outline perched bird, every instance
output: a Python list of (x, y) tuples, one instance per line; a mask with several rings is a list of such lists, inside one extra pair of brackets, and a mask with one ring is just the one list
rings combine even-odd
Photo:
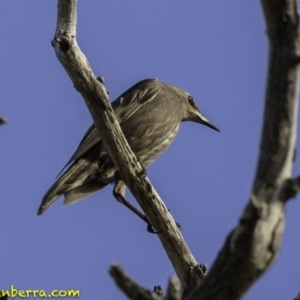
[[(139, 82), (133, 86), (111, 103), (124, 134), (131, 148), (142, 165), (145, 169), (149, 165), (170, 146), (176, 135), (181, 121), (191, 121), (199, 123), (218, 131), (220, 130), (202, 114), (191, 95), (185, 91), (177, 87), (163, 83), (156, 79), (146, 79)], [(70, 165), (66, 171), (59, 177), (46, 193), (38, 210), (38, 215), (40, 215), (55, 201), (64, 194), (64, 205), (68, 205), (78, 201), (91, 194), (101, 189), (114, 181), (118, 182), (116, 175), (117, 170), (112, 160), (106, 151), (94, 125), (92, 125), (87, 131), (74, 154), (63, 169)], [(135, 208), (128, 203), (124, 197), (125, 193), (125, 185), (120, 185), (115, 187), (114, 194), (118, 200), (135, 212)]]

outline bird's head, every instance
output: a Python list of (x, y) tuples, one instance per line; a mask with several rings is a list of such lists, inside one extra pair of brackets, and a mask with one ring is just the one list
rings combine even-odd
[(183, 114), (182, 121), (191, 121), (202, 124), (215, 130), (220, 132), (220, 130), (210, 121), (205, 117), (198, 107), (192, 96), (184, 90), (177, 88), (177, 91), (176, 91), (180, 98), (183, 106)]

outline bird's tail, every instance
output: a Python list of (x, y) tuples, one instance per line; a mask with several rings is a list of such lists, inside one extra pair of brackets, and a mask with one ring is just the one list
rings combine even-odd
[[(105, 186), (106, 184), (102, 186), (98, 184), (99, 187), (96, 190), (96, 183), (93, 182), (93, 180), (87, 180), (91, 173), (92, 174), (96, 172), (97, 168), (97, 163), (89, 161), (82, 159), (78, 159), (80, 160), (74, 162), (56, 181), (50, 188), (47, 192), (43, 198), (40, 206), (38, 210), (37, 214), (40, 215), (53, 203), (62, 195), (65, 194), (66, 198), (64, 204), (67, 205), (75, 202), (85, 197), (99, 189)], [(91, 183), (89, 187), (88, 183)]]
[(101, 181), (100, 181), (96, 178), (92, 180), (91, 180), (84, 184), (65, 193), (64, 194), (65, 198), (63, 204), (65, 206), (67, 206), (77, 202), (82, 199), (92, 194), (106, 186), (109, 183)]

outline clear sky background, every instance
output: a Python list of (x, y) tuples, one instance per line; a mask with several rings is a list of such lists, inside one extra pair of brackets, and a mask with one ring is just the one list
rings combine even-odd
[[(199, 263), (204, 262), (210, 268), (231, 229), (236, 225), (249, 197), (256, 166), (261, 128), (268, 53), (265, 25), (259, 1), (224, 0), (180, 1), (161, 1), (115, 0), (111, 1), (79, 1), (77, 38), (80, 47), (87, 57), (95, 74), (104, 75), (111, 100), (141, 79), (154, 77), (185, 89), (193, 95), (205, 115), (221, 129), (221, 134), (195, 123), (183, 123), (174, 144), (148, 169), (148, 176), (175, 218), (182, 225), (182, 234)], [(54, 35), (57, 14), (56, 1), (0, 1), (0, 81), (0, 114), (9, 118), (9, 124), (0, 127), (0, 186), (1, 211), (0, 226), (0, 288), (8, 289), (12, 284), (19, 289), (81, 289), (81, 299), (127, 299), (115, 285), (107, 272), (111, 263), (118, 262), (139, 283), (151, 290), (155, 284), (166, 288), (168, 277), (175, 274), (157, 236), (147, 233), (145, 224), (112, 197), (112, 185), (73, 206), (63, 208), (60, 199), (41, 217), (36, 215), (41, 199), (73, 152), (92, 121), (86, 106), (57, 59), (50, 43)], [(287, 219), (282, 248), (274, 265), (249, 292), (244, 299), (294, 299), (300, 288), (300, 202), (298, 197), (287, 204)], [(296, 159), (294, 174), (300, 174), (300, 163)], [(136, 203), (134, 199), (128, 195), (129, 200)]]

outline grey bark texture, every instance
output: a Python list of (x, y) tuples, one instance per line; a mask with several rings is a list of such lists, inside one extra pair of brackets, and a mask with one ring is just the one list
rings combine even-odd
[(96, 127), (106, 148), (118, 169), (122, 178), (140, 205), (155, 230), (162, 232), (158, 235), (166, 252), (172, 263), (184, 290), (189, 290), (200, 283), (201, 277), (197, 271), (197, 263), (183, 239), (182, 235), (178, 229), (174, 220), (147, 177), (140, 176), (144, 171), (129, 146), (122, 132), (109, 102), (106, 90), (101, 80), (96, 79), (86, 58), (79, 48), (76, 41), (76, 23), (77, 19), (76, 10), (76, 0), (62, 0), (58, 2), (58, 12), (57, 25), (54, 38), (52, 44), (58, 59), (70, 77), (75, 87), (82, 95), (86, 103), (91, 114)]
[[(203, 267), (199, 266), (185, 242), (172, 217), (147, 177), (140, 176), (142, 169), (122, 133), (111, 106), (102, 80), (97, 80), (92, 71), (86, 58), (79, 48), (76, 41), (76, 0), (58, 0), (58, 15), (55, 36), (52, 42), (57, 57), (70, 77), (75, 87), (83, 97), (93, 118), (96, 127), (106, 148), (113, 160), (126, 184), (138, 202), (156, 231), (162, 231), (158, 236), (177, 274), (181, 287), (181, 294), (179, 296), (177, 280), (171, 279), (165, 298), (160, 298), (154, 293), (142, 288), (128, 277), (119, 267), (112, 266), (111, 273), (117, 284), (131, 299), (210, 299), (240, 299), (251, 286), (272, 264), (280, 249), (285, 217), (285, 206), (288, 199), (296, 195), (300, 186), (300, 178), (291, 178), (295, 149), (298, 103), (298, 79), (300, 55), (299, 32), (299, 19), (296, 0), (275, 1), (271, 0), (261, 0), (266, 22), (269, 45), (269, 66), (265, 101), (264, 120), (262, 132), (259, 157), (251, 195), (237, 225), (228, 236), (216, 260), (206, 276), (204, 276)], [(136, 289), (136, 293), (132, 293), (132, 289)]]

